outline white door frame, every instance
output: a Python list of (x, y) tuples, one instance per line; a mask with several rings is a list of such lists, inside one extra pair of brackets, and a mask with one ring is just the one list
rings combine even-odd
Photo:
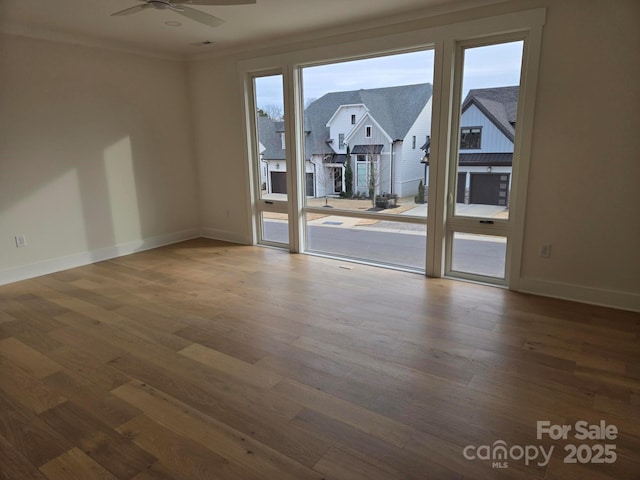
[[(451, 275), (452, 240), (454, 231), (503, 236), (507, 237), (507, 244), (504, 280), (492, 280), (488, 277), (455, 273), (456, 278), (485, 281), (515, 289), (519, 287), (526, 201), (535, 102), (544, 11), (536, 11), (530, 11), (536, 15), (528, 26), (503, 34), (488, 33), (484, 35), (455, 36), (441, 41), (436, 51), (436, 57), (431, 152), (429, 174), (428, 211), (428, 247), (427, 275), (435, 277)], [(479, 223), (479, 219), (472, 219), (454, 216), (457, 163), (459, 145), (462, 69), (462, 48), (506, 42), (524, 40), (517, 118), (518, 131), (514, 145), (514, 163), (511, 180), (511, 191), (508, 221), (495, 221), (491, 224)]]

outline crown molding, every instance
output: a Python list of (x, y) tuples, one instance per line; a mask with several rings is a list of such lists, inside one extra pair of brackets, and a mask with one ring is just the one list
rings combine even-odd
[(8, 35), (18, 36), (64, 44), (107, 50), (115, 52), (148, 57), (158, 59), (181, 62), (185, 60), (185, 56), (171, 53), (151, 50), (110, 39), (89, 36), (56, 31), (39, 27), (27, 26), (9, 23), (0, 24), (0, 33)]
[(379, 35), (396, 30), (400, 27), (409, 30), (417, 30), (424, 27), (425, 20), (432, 22), (438, 17), (478, 9), (477, 16), (483, 17), (482, 9), (488, 6), (509, 3), (511, 0), (463, 0), (453, 3), (443, 3), (416, 11), (383, 17), (377, 17), (358, 21), (358, 26), (354, 28), (353, 21), (332, 27), (317, 28), (300, 33), (289, 34), (277, 38), (259, 39), (225, 47), (221, 44), (219, 49), (203, 53), (186, 54), (185, 59), (189, 61), (197, 61), (237, 56), (255, 57), (263, 53), (267, 54), (282, 53), (289, 51), (293, 48), (297, 50), (306, 48), (305, 43), (311, 43), (321, 40), (327, 43), (337, 43)]

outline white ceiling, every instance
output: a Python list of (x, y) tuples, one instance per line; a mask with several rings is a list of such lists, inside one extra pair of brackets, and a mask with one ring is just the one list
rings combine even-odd
[[(478, 4), (494, 3), (501, 0), (258, 0), (254, 5), (224, 6), (192, 6), (198, 9), (226, 20), (225, 24), (216, 28), (207, 27), (170, 11), (148, 9), (129, 16), (110, 17), (112, 13), (139, 4), (138, 0), (0, 0), (0, 31), (38, 37), (125, 48), (172, 55), (187, 56), (219, 52), (249, 44), (271, 42), (298, 33), (321, 31), (338, 27), (360, 29), (365, 21), (392, 17), (419, 18), (429, 9), (462, 8)], [(183, 24), (178, 27), (166, 26), (165, 21), (177, 20)], [(205, 41), (215, 42), (210, 45), (193, 45)]]

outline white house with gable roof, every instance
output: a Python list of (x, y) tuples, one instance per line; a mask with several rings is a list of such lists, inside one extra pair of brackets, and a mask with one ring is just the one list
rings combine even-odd
[[(371, 177), (375, 175), (375, 194), (395, 194), (400, 197), (416, 195), (418, 184), (423, 178), (424, 168), (420, 161), (424, 155), (420, 148), (429, 134), (431, 123), (431, 105), (432, 88), (429, 83), (405, 86), (329, 93), (311, 103), (305, 110), (305, 156), (306, 190), (307, 196), (323, 197), (329, 195), (339, 195), (347, 189), (344, 180), (345, 164), (349, 153), (353, 172), (353, 191), (367, 195), (372, 184)], [(259, 123), (259, 134), (264, 165), (263, 178), (269, 193), (286, 193), (284, 154), (284, 148), (277, 122), (261, 119)]]

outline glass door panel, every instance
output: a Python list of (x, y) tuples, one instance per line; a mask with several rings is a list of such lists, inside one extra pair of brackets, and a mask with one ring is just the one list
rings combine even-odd
[(451, 270), (459, 273), (476, 275), (501, 279), (505, 278), (505, 266), (507, 237), (474, 234), (455, 232), (453, 236)]
[(289, 227), (288, 214), (268, 211), (263, 211), (260, 218), (261, 224), (262, 237), (263, 241), (276, 244), (289, 244)]
[(258, 242), (271, 245), (289, 246), (288, 209), (289, 176), (287, 170), (287, 153), (285, 139), (283, 77), (280, 73), (275, 75), (257, 76), (253, 78), (255, 138), (254, 147), (254, 177), (256, 181), (254, 185), (257, 211), (256, 220), (258, 228)]
[(454, 216), (508, 219), (516, 132), (516, 125), (523, 46), (523, 40), (505, 43), (463, 48), (464, 60), (462, 70), (461, 101), (459, 121), (459, 137), (456, 170), (454, 174), (455, 199)]
[(505, 283), (507, 268), (507, 242), (512, 230), (509, 206), (513, 188), (512, 180), (517, 167), (516, 146), (518, 130), (517, 119), (524, 40), (478, 45), (470, 44), (459, 46), (458, 52), (461, 59), (456, 72), (456, 117), (454, 121), (452, 156), (456, 161), (450, 163), (447, 223), (448, 274), (454, 276), (474, 276), (495, 279), (495, 283)]

